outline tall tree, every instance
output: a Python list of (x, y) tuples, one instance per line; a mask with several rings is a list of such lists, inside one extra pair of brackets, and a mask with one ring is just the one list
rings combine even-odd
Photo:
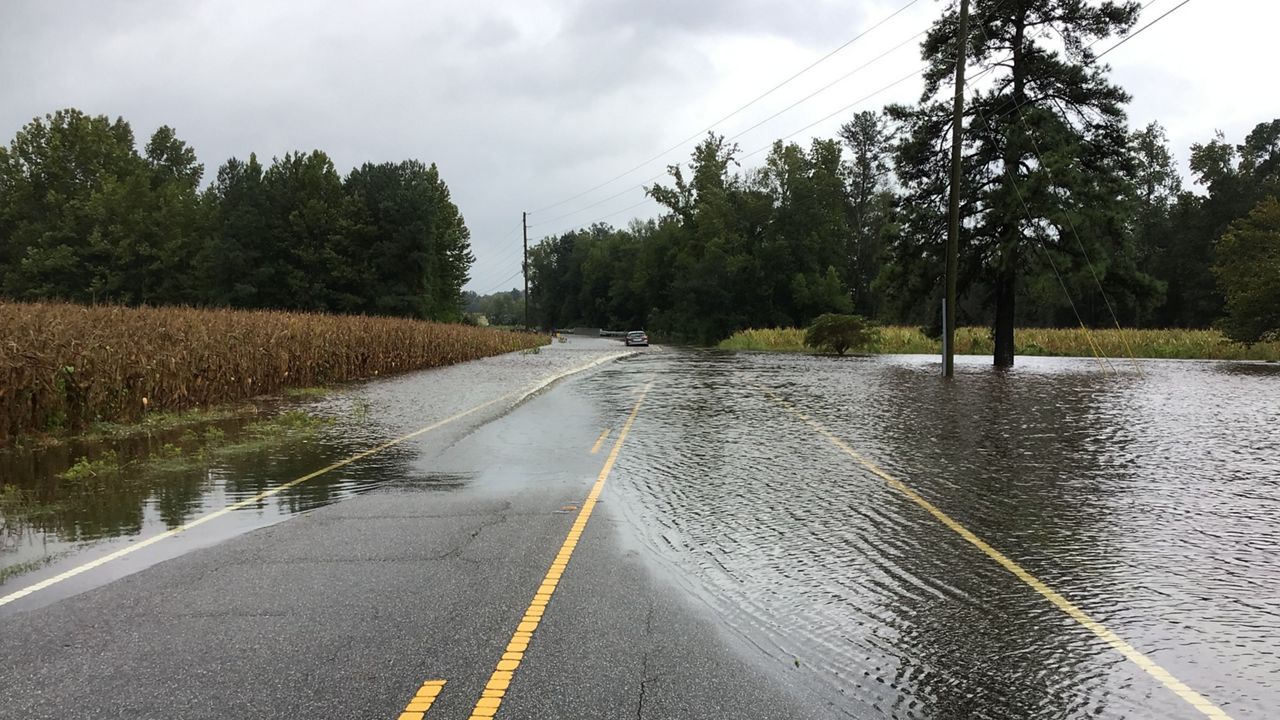
[(887, 237), (891, 230), (892, 208), (894, 195), (890, 188), (891, 172), (891, 138), (885, 117), (877, 111), (864, 111), (856, 114), (852, 120), (841, 127), (839, 136), (851, 153), (848, 175), (849, 214), (848, 279), (854, 310), (869, 317), (877, 316), (881, 309), (879, 293), (873, 292), (872, 286), (881, 267)]
[(258, 300), (267, 307), (284, 309), (348, 311), (355, 302), (345, 282), (350, 266), (346, 240), (343, 236), (346, 198), (341, 179), (328, 156), (320, 150), (308, 153), (292, 152), (274, 160), (264, 173), (262, 185), (266, 199), (268, 236), (261, 259), (263, 281), (258, 288)]
[[(1018, 277), (1051, 271), (1065, 283), (1078, 283), (1081, 275), (1098, 277), (1105, 287), (1108, 272), (1126, 252), (1125, 220), (1128, 209), (1122, 201), (1127, 137), (1123, 107), (1129, 96), (1106, 79), (1105, 68), (1094, 63), (1091, 45), (1098, 39), (1129, 30), (1140, 11), (1138, 2), (1092, 4), (1081, 0), (974, 0), (967, 57), (992, 78), (966, 104), (964, 138), (966, 151), (960, 284), (974, 290), (988, 290), (994, 314), (995, 365), (1005, 367), (1013, 365)], [(955, 2), (931, 28), (922, 47), (928, 65), (922, 102), (916, 106), (891, 106), (887, 113), (907, 131), (897, 148), (898, 171), (908, 191), (905, 203), (914, 207), (906, 251), (899, 247), (898, 258), (921, 257), (933, 276), (944, 227), (940, 220), (946, 192), (945, 150), (951, 122), (948, 104), (931, 100), (950, 83), (956, 55), (957, 10)], [(1050, 32), (1056, 37), (1053, 44), (1040, 39)], [(1033, 283), (1027, 289), (1034, 293), (1041, 284)]]
[(271, 240), (268, 218), (268, 205), (263, 186), (263, 168), (253, 153), (245, 162), (232, 157), (219, 168), (215, 179), (205, 193), (203, 199), (208, 215), (209, 228), (203, 245), (196, 258), (196, 288), (202, 303), (239, 308), (254, 308), (266, 306), (265, 290), (272, 280), (270, 268), (264, 267), (262, 261)]

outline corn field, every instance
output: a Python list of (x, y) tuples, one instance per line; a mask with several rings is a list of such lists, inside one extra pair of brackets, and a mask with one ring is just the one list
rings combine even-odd
[(178, 411), (278, 393), (286, 388), (315, 386), (451, 364), (546, 344), (545, 336), (405, 319), (277, 312), (100, 306), (90, 307), (61, 303), (0, 303), (0, 443), (24, 433), (80, 428), (93, 421), (132, 422), (148, 411)]

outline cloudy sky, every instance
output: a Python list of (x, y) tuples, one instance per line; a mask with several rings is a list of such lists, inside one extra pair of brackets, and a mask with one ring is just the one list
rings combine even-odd
[[(65, 107), (126, 118), (143, 141), (158, 125), (169, 124), (196, 149), (209, 177), (226, 158), (255, 152), (264, 159), (292, 150), (325, 149), (343, 173), (359, 163), (415, 158), (437, 163), (472, 231), (476, 260), (469, 288), (483, 293), (519, 284), (520, 212), (532, 210), (530, 240), (602, 219), (619, 224), (654, 212), (639, 186), (686, 156), (690, 144), (651, 160), (905, 6), (908, 0), (487, 0), (367, 0), (357, 3), (165, 0), (3, 0), (0, 4), (0, 137), (6, 143), (31, 118)], [(1135, 96), (1129, 113), (1133, 126), (1161, 121), (1185, 169), (1187, 147), (1221, 129), (1236, 143), (1255, 123), (1280, 116), (1280, 97), (1273, 92), (1274, 29), (1280, 26), (1280, 4), (1265, 0), (1195, 0), (1106, 57), (1117, 81)], [(921, 85), (913, 78), (870, 96), (921, 66), (915, 37), (942, 11), (940, 0), (918, 0), (837, 54), (717, 127), (750, 153), (781, 137), (829, 136), (855, 111), (918, 98)], [(1139, 27), (1182, 1), (1152, 0)], [(753, 129), (765, 119), (836, 80), (834, 85)], [(597, 190), (573, 197), (647, 161), (642, 167)], [(746, 167), (760, 161), (760, 153), (744, 158)]]

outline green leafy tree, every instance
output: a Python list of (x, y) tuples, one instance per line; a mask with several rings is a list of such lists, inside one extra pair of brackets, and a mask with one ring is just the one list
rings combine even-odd
[(137, 228), (132, 225), (146, 190), (145, 165), (135, 149), (133, 131), (125, 120), (90, 115), (68, 108), (34, 120), (19, 131), (9, 146), (0, 151), (0, 258), (3, 262), (3, 291), (7, 296), (25, 298), (61, 298), (85, 302), (97, 299), (129, 300), (133, 298), (95, 297), (117, 260), (117, 244), (131, 241), (129, 234)]
[(1191, 149), (1191, 170), (1197, 184), (1205, 190), (1204, 194), (1181, 192), (1171, 208), (1161, 247), (1162, 256), (1152, 271), (1168, 285), (1167, 300), (1156, 316), (1161, 325), (1207, 327), (1223, 315), (1225, 299), (1211, 269), (1215, 263), (1215, 245), (1233, 221), (1245, 216), (1265, 197), (1280, 194), (1280, 119), (1257, 124), (1240, 145), (1233, 145), (1219, 132), (1208, 142), (1194, 144)]
[(272, 280), (270, 268), (264, 267), (262, 260), (272, 242), (269, 225), (269, 208), (263, 186), (264, 169), (253, 153), (245, 162), (232, 157), (219, 168), (215, 179), (202, 197), (209, 223), (205, 241), (195, 260), (195, 275), (199, 296), (203, 303), (240, 308), (266, 307), (265, 289)]
[(330, 311), (352, 311), (359, 302), (348, 281), (351, 253), (343, 233), (346, 197), (341, 178), (326, 153), (316, 150), (309, 153), (292, 152), (274, 160), (264, 173), (262, 185), (267, 211), (267, 242), (263, 249), (258, 290), (259, 303), (269, 308)]
[(411, 160), (399, 163), (367, 164), (353, 171), (343, 183), (352, 203), (349, 231), (351, 238), (350, 272), (359, 311), (445, 320), (460, 320), (462, 309), (462, 290), (473, 258), (469, 250), (469, 233), (435, 167)]
[(851, 153), (848, 174), (848, 210), (849, 240), (847, 252), (848, 264), (847, 276), (854, 308), (862, 314), (872, 316), (882, 311), (881, 295), (872, 288), (882, 265), (885, 246), (893, 230), (892, 216), (894, 195), (889, 188), (892, 173), (891, 162), (892, 145), (887, 120), (880, 112), (864, 111), (856, 114), (853, 120), (840, 127), (839, 136)]
[[(1129, 96), (1107, 80), (1104, 66), (1093, 63), (1092, 42), (1132, 28), (1140, 7), (1137, 2), (1091, 4), (1078, 0), (974, 0), (967, 56), (989, 77), (966, 103), (963, 138), (965, 147), (960, 274), (958, 280), (966, 301), (993, 308), (996, 366), (1013, 365), (1015, 314), (1021, 276), (1024, 296), (1038, 306), (1056, 309), (1039, 313), (1038, 322), (1061, 322), (1065, 297), (1054, 303), (1040, 277), (1062, 274), (1068, 293), (1076, 293), (1096, 276), (1106, 290), (1147, 294), (1158, 289), (1133, 269), (1134, 251), (1128, 238), (1125, 165), (1129, 159), (1123, 107)], [(931, 100), (951, 83), (956, 49), (957, 12), (955, 2), (929, 32), (922, 50), (928, 65), (921, 104), (889, 107), (887, 113), (905, 131), (896, 148), (897, 171), (906, 190), (903, 234), (892, 249), (897, 268), (889, 274), (932, 308), (941, 277), (941, 250), (944, 246), (951, 103)], [(1052, 32), (1052, 43), (1039, 36)]]
[(1224, 333), (1232, 339), (1246, 343), (1280, 340), (1280, 202), (1274, 197), (1268, 197), (1257, 205), (1246, 217), (1236, 220), (1217, 243), (1217, 263), (1213, 269), (1222, 287), (1226, 300), (1226, 317), (1220, 322)]

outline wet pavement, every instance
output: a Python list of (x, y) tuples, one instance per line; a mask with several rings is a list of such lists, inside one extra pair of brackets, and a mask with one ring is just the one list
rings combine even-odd
[[(1144, 360), (1142, 374), (1102, 375), (1089, 360), (1022, 358), (1013, 372), (995, 372), (984, 358), (963, 358), (955, 382), (941, 380), (936, 359), (919, 356), (855, 358), (654, 349), (577, 375), (514, 409), (489, 411), (346, 466), (326, 480), (208, 523), (188, 547), (182, 534), (141, 573), (103, 565), (0, 618), (0, 717), (396, 717), (424, 679), (448, 681), (426, 718), (467, 718), (644, 386), (652, 383), (585, 532), (497, 717), (1267, 718), (1280, 702), (1280, 366)], [(347, 443), (271, 472), (276, 479), (404, 434), (486, 397), (480, 373), (461, 368), (445, 383), (430, 374), (402, 376), (351, 390), (371, 406), (358, 421), (348, 398), (326, 399)], [(833, 442), (833, 438), (877, 467), (1211, 705), (1196, 707), (1157, 672), (1136, 662)], [(528, 358), (548, 365), (520, 376), (522, 387), (557, 369), (567, 353), (618, 350), (608, 341), (578, 341)], [(210, 490), (192, 514), (233, 497)], [(33, 572), (0, 586), (0, 594), (44, 575)], [(84, 706), (83, 697), (111, 698), (106, 705)], [(246, 533), (297, 510), (294, 519)]]

